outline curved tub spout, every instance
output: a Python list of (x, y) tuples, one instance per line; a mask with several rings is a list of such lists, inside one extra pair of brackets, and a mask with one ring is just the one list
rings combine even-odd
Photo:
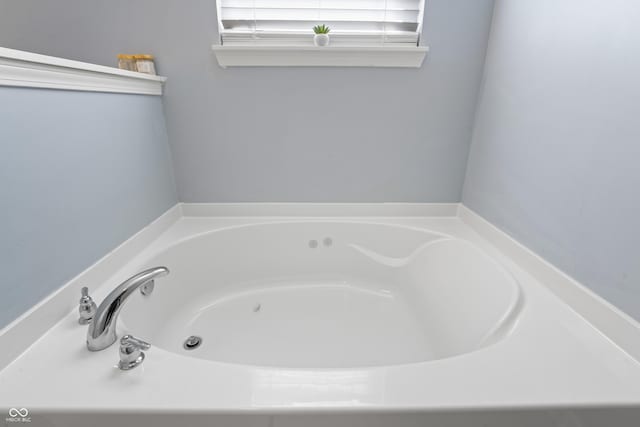
[[(94, 351), (100, 351), (110, 346), (117, 340), (116, 329), (116, 325), (120, 310), (128, 298), (135, 290), (144, 285), (153, 283), (155, 278), (165, 276), (170, 272), (166, 267), (156, 267), (141, 272), (131, 277), (122, 283), (111, 292), (99, 306), (88, 329), (86, 342), (89, 350)], [(152, 288), (150, 287), (146, 294), (151, 292)]]

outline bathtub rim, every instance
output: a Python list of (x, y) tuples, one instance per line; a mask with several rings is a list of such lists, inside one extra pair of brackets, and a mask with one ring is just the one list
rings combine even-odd
[(100, 286), (131, 260), (134, 255), (149, 245), (173, 225), (182, 219), (204, 217), (288, 217), (306, 216), (311, 212), (318, 212), (310, 217), (322, 218), (329, 212), (334, 212), (333, 216), (378, 218), (443, 218), (460, 220), (472, 230), (495, 251), (510, 259), (523, 270), (532, 275), (540, 285), (549, 290), (608, 339), (612, 345), (640, 362), (640, 323), (562, 271), (466, 206), (461, 203), (263, 203), (177, 203), (126, 241), (62, 286), (43, 299), (26, 312), (0, 330), (0, 347), (10, 349), (0, 354), (0, 372), (8, 367), (51, 329), (71, 313), (76, 311), (76, 295), (85, 282)]

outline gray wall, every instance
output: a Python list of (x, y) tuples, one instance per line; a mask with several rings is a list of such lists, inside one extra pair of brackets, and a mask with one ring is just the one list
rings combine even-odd
[(0, 87), (0, 323), (1, 328), (135, 233), (178, 201), (171, 169), (170, 156), (160, 97), (13, 88)]
[(486, 66), (485, 82), (478, 111), (463, 199), (464, 203), (631, 315), (640, 320), (640, 183), (640, 24), (640, 2), (624, 0), (591, 1), (577, 0), (551, 0), (517, 1), (498, 0)]
[(266, 201), (395, 201), (454, 202), (460, 200), (477, 93), (481, 77), (494, 0), (427, 0), (423, 42), (432, 49), (422, 69), (219, 69), (209, 46), (217, 40), (215, 0), (111, 0), (61, 0), (44, 2), (35, 0), (0, 0), (0, 45), (113, 66), (117, 52), (150, 52), (157, 55), (159, 72), (169, 77), (165, 98), (165, 108), (180, 198), (184, 202)]

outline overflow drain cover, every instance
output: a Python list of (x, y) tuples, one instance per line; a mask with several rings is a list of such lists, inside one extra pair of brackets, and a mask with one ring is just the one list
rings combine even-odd
[(197, 348), (201, 345), (202, 341), (202, 338), (198, 336), (189, 336), (185, 341), (183, 345), (183, 347), (187, 350), (193, 350)]

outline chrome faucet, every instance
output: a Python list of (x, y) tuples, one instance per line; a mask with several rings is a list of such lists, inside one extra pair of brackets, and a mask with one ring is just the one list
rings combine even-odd
[(86, 344), (89, 350), (94, 351), (100, 351), (110, 346), (117, 340), (116, 329), (116, 324), (121, 308), (128, 298), (136, 289), (140, 288), (142, 295), (150, 295), (153, 290), (155, 278), (167, 275), (170, 271), (165, 267), (156, 267), (141, 272), (131, 277), (122, 283), (111, 292), (99, 306), (88, 328)]

